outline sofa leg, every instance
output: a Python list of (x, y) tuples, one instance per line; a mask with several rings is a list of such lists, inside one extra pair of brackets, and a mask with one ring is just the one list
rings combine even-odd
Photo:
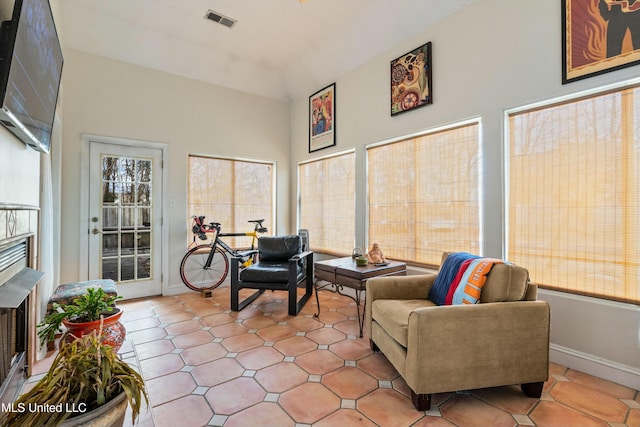
[(373, 352), (380, 352), (380, 350), (379, 348), (371, 338), (369, 339), (370, 343), (370, 347)]
[(430, 409), (431, 405), (431, 394), (416, 394), (412, 389), (411, 394), (412, 401), (415, 407), (419, 411), (426, 411)]
[(542, 393), (544, 383), (542, 382), (535, 382), (537, 383), (533, 383), (521, 384), (521, 388), (524, 394), (528, 397), (536, 398), (540, 398)]

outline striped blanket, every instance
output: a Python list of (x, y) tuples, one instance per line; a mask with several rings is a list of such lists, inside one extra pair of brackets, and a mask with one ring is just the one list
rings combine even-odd
[(480, 298), (482, 289), (486, 281), (487, 276), (495, 264), (504, 262), (502, 260), (490, 258), (483, 258), (462, 252), (460, 253), (453, 253), (448, 256), (443, 264), (430, 292), (429, 297), (436, 305), (476, 304)]

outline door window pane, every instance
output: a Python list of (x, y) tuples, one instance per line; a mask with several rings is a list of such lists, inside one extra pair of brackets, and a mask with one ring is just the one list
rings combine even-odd
[[(152, 184), (151, 180), (153, 164), (151, 160), (111, 156), (104, 155), (102, 159), (102, 240), (102, 277), (112, 279), (119, 282), (152, 278), (149, 272), (137, 267), (143, 264), (150, 265), (150, 244), (152, 240), (151, 227), (152, 210), (151, 199)], [(137, 260), (140, 255), (144, 255), (141, 260)]]

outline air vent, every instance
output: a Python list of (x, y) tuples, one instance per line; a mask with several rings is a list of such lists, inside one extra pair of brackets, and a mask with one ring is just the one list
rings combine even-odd
[(225, 26), (229, 28), (233, 28), (238, 21), (234, 19), (214, 11), (208, 10), (204, 17), (205, 18), (213, 21), (221, 25)]

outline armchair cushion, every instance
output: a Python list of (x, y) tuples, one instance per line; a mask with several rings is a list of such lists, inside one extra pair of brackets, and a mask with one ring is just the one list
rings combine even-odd
[[(262, 261), (261, 261), (245, 269), (240, 272), (240, 280), (247, 282), (270, 283), (287, 283), (289, 278), (289, 265), (288, 261), (280, 262), (276, 262)], [(296, 266), (297, 270), (297, 278), (302, 279), (303, 271), (299, 264)]]
[(262, 237), (258, 240), (259, 262), (286, 262), (295, 255), (302, 252), (302, 245), (300, 236), (296, 235), (290, 235), (288, 236)]
[(408, 326), (410, 313), (419, 308), (436, 306), (431, 300), (421, 299), (401, 300), (393, 299), (382, 299), (373, 301), (373, 311), (376, 322), (396, 341), (405, 348), (408, 344)]
[(523, 267), (512, 264), (496, 264), (489, 273), (480, 298), (480, 303), (495, 302), (500, 302), (530, 300), (535, 300), (538, 295), (533, 288), (533, 294), (528, 295), (528, 288), (532, 287), (529, 281), (528, 271)]

